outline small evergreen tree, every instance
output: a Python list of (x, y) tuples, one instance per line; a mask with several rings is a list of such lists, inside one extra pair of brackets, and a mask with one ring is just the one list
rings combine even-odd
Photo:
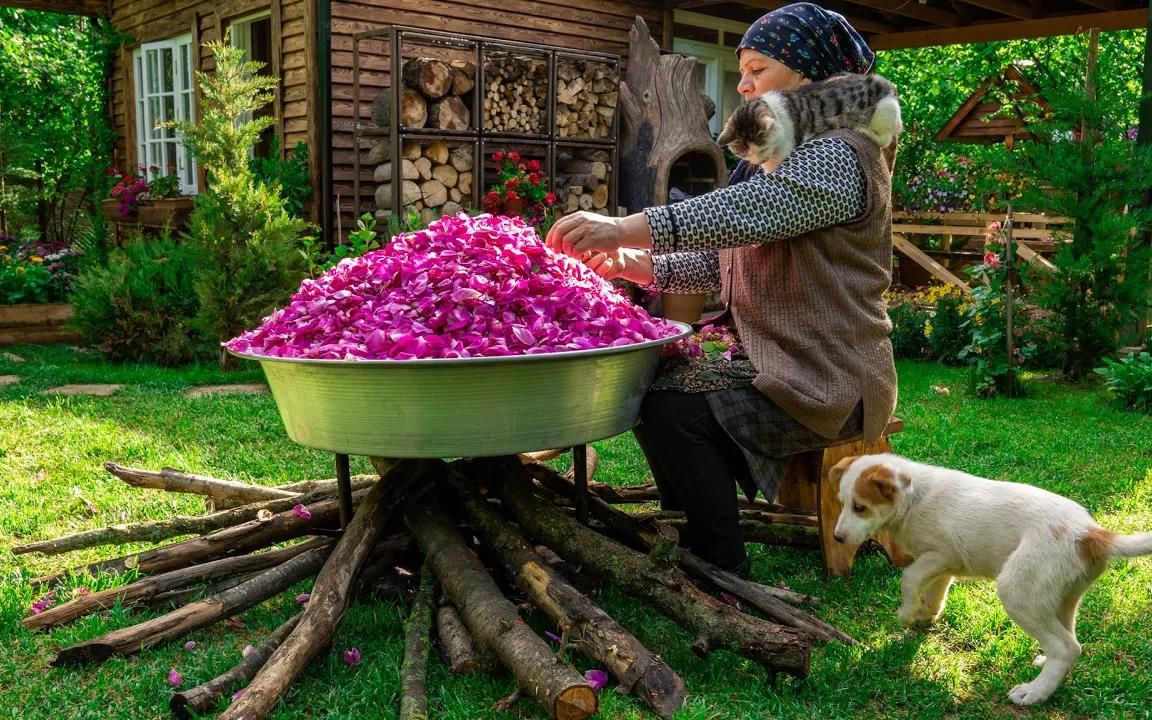
[(200, 123), (174, 123), (208, 175), (208, 189), (199, 195), (189, 223), (189, 242), (198, 250), (202, 260), (194, 286), (201, 306), (194, 323), (206, 334), (222, 342), (254, 326), (273, 309), (286, 303), (304, 275), (304, 260), (297, 248), (313, 227), (290, 214), (278, 185), (262, 183), (252, 174), (248, 153), (272, 119), (255, 117), (255, 112), (272, 100), (276, 79), (256, 75), (262, 64), (244, 61), (242, 49), (229, 46), (226, 40), (207, 43), (217, 63), (214, 73), (197, 73), (203, 100)]
[(1053, 108), (1052, 116), (1031, 128), (1036, 140), (1020, 144), (1010, 161), (1025, 169), (1032, 181), (1024, 194), (1022, 204), (1030, 209), (1070, 218), (1075, 224), (1053, 258), (1057, 270), (1052, 278), (1037, 277), (1039, 303), (1055, 312), (1060, 319), (1065, 349), (1061, 370), (1068, 379), (1081, 380), (1122, 344), (1122, 333), (1147, 311), (1149, 300), (1149, 249), (1139, 238), (1152, 219), (1151, 210), (1142, 206), (1141, 195), (1152, 172), (1152, 148), (1138, 145), (1130, 139), (1126, 122), (1115, 111), (1112, 103), (1089, 100), (1075, 94), (1046, 91)]

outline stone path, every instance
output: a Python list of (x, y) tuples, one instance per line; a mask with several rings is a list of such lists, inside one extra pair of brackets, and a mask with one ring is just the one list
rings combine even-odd
[(83, 395), (105, 397), (111, 396), (121, 389), (126, 386), (120, 384), (70, 384), (47, 389), (43, 392), (46, 394), (68, 396)]

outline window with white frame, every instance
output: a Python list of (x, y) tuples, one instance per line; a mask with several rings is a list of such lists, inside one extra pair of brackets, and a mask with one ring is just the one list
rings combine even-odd
[(180, 189), (183, 194), (195, 194), (198, 190), (196, 161), (191, 152), (185, 145), (180, 134), (173, 128), (160, 126), (167, 121), (192, 121), (194, 117), (194, 70), (192, 58), (192, 40), (190, 34), (167, 40), (142, 44), (134, 53), (134, 73), (138, 162), (147, 172), (149, 178), (159, 175), (178, 175), (180, 182)]
[(715, 104), (716, 112), (709, 121), (711, 133), (718, 134), (726, 120), (743, 100), (736, 89), (740, 79), (739, 66), (734, 45), (742, 35), (745, 28), (741, 24), (714, 18), (698, 13), (675, 11), (675, 26), (677, 33), (673, 41), (673, 52), (696, 57), (698, 62), (696, 71), (703, 74), (703, 91)]

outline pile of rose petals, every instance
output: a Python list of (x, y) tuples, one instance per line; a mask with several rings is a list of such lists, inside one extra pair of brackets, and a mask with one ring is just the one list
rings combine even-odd
[(547, 249), (532, 228), (517, 218), (461, 214), (436, 220), (425, 230), (396, 236), (383, 249), (345, 260), (314, 280), (306, 280), (287, 306), (274, 312), (257, 328), (227, 342), (229, 350), (261, 356), (339, 360), (461, 358), (549, 353), (627, 345), (668, 337), (677, 333), (675, 326), (647, 314), (578, 261)]

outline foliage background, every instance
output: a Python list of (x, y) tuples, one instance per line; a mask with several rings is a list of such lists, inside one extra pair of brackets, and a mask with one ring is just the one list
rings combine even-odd
[[(109, 183), (102, 172), (109, 165), (114, 137), (108, 115), (108, 92), (104, 73), (121, 38), (105, 20), (0, 7), (0, 177), (0, 221), (9, 225), (7, 231), (15, 235), (22, 225), (36, 222), (37, 200), (48, 203), (48, 239), (61, 241), (82, 228), (88, 214), (75, 210), (103, 197)], [(43, 191), (23, 183), (42, 179)]]
[[(934, 137), (963, 103), (989, 77), (999, 75), (1012, 61), (1029, 60), (1035, 63), (1022, 71), (1044, 94), (1049, 89), (1072, 90), (1083, 87), (1087, 63), (1088, 35), (1084, 34), (1031, 40), (996, 42), (879, 52), (876, 70), (898, 86), (906, 130), (902, 137), (894, 180), (894, 191), (903, 200), (912, 201), (909, 188), (917, 177), (928, 181), (922, 192), (939, 187), (947, 191), (943, 200), (953, 210), (983, 210), (994, 190), (1005, 185), (1005, 178), (993, 178), (989, 166), (1005, 152), (1002, 144), (937, 143)], [(1101, 32), (1096, 81), (1098, 96), (1107, 100), (1111, 108), (1130, 128), (1137, 125), (1143, 57), (1144, 30)]]

